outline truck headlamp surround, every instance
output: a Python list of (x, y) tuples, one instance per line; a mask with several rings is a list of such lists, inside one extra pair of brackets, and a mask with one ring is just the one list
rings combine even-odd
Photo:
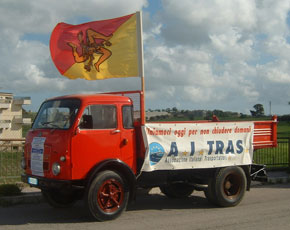
[(24, 156), (22, 156), (21, 162), (21, 166), (24, 171), (26, 168), (26, 162)]
[(65, 162), (66, 161), (66, 157), (65, 156), (61, 156), (60, 159), (60, 161)]
[(61, 171), (61, 167), (59, 163), (58, 162), (54, 162), (56, 163), (53, 163), (52, 167), (52, 171), (53, 175), (57, 176), (58, 175), (59, 175)]

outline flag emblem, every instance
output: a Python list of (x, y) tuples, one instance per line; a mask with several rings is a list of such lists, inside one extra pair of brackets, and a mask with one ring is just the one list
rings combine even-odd
[(52, 33), (50, 41), (50, 49), (53, 62), (61, 74), (71, 79), (82, 78), (88, 80), (95, 80), (111, 78), (132, 77), (139, 76), (138, 67), (138, 50), (137, 37), (136, 14), (132, 14), (123, 17), (106, 20), (90, 22), (78, 25), (72, 25), (64, 23), (57, 24)]
[[(102, 63), (110, 57), (112, 53), (107, 47), (112, 45), (109, 41), (109, 40), (112, 36), (113, 35), (106, 36), (93, 30), (94, 29), (87, 29), (86, 33), (87, 35), (87, 41), (84, 41), (84, 38), (83, 33), (81, 30), (78, 34), (79, 45), (81, 49), (82, 54), (79, 54), (77, 50), (77, 45), (74, 43), (70, 42), (66, 43), (72, 48), (72, 54), (76, 63), (85, 63), (84, 65), (84, 69), (90, 72), (93, 65), (94, 58), (94, 54), (100, 54), (98, 58), (97, 62), (94, 63), (94, 66), (97, 71), (100, 72), (99, 67)], [(97, 43), (97, 40), (101, 40), (99, 41)]]

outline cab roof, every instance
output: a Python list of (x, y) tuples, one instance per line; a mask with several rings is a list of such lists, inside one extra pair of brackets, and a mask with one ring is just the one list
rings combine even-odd
[(113, 103), (118, 102), (127, 103), (131, 103), (132, 101), (129, 97), (117, 95), (109, 94), (73, 94), (71, 95), (67, 95), (51, 98), (47, 99), (46, 101), (54, 100), (71, 99), (78, 99), (82, 101), (83, 102), (111, 102)]

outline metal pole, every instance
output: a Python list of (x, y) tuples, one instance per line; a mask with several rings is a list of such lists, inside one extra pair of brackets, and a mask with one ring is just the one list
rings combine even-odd
[(142, 12), (138, 11), (137, 13), (136, 11), (137, 25), (137, 31), (138, 49), (138, 54), (139, 52), (138, 60), (138, 64), (139, 74), (141, 78), (141, 101), (140, 99), (141, 105), (140, 111), (141, 113), (141, 125), (144, 125), (145, 123), (145, 86), (144, 73), (143, 48), (142, 23)]

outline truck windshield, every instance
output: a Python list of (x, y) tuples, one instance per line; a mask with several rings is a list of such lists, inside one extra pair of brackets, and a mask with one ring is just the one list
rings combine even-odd
[(75, 119), (81, 103), (80, 100), (76, 99), (66, 99), (62, 100), (54, 100), (48, 101), (43, 103), (32, 126), (33, 129), (69, 129), (73, 123)]

